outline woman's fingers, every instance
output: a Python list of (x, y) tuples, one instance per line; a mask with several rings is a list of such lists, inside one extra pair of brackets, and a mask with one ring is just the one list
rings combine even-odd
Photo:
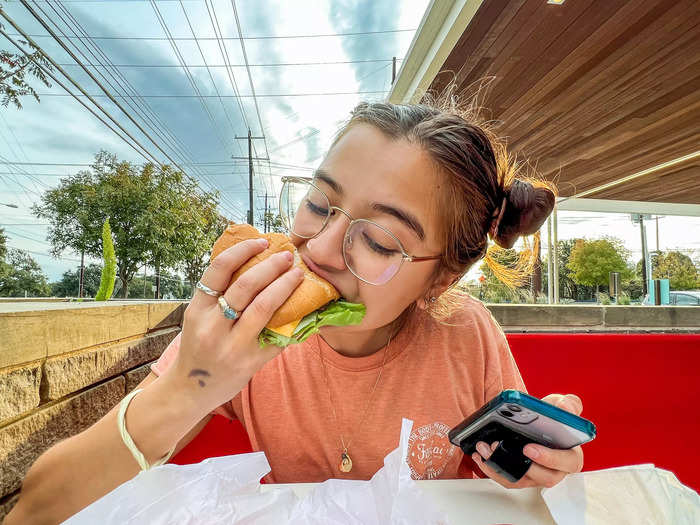
[[(471, 455), (473, 460), (482, 471), (487, 476), (506, 488), (523, 488), (535, 486), (533, 481), (526, 476), (522, 478), (516, 483), (511, 482), (496, 472), (486, 464), (484, 459), (480, 453), (475, 453)], [(490, 456), (490, 451), (487, 455)]]
[(507, 488), (521, 488), (530, 486), (547, 487), (552, 487), (558, 483), (569, 473), (580, 472), (583, 462), (583, 454), (580, 446), (569, 450), (562, 450), (550, 449), (541, 445), (529, 444), (524, 448), (523, 453), (533, 461), (525, 476), (516, 483), (512, 483), (503, 477), (485, 463), (499, 444), (495, 441), (490, 446), (483, 442), (479, 442), (476, 447), (478, 453), (473, 454), (472, 458), (485, 474)]
[(254, 298), (250, 304), (246, 307), (241, 316), (235, 325), (237, 329), (248, 333), (259, 334), (264, 328), (276, 310), (286, 301), (297, 286), (303, 281), (304, 273), (300, 268), (292, 268), (271, 283)]
[[(242, 265), (252, 257), (263, 251), (268, 245), (267, 239), (250, 239), (239, 243), (223, 251), (213, 260), (205, 271), (201, 279), (202, 283), (213, 290), (222, 292), (226, 290), (231, 280), (233, 273)], [(204, 304), (210, 304), (215, 303), (216, 299), (198, 290), (194, 296), (192, 302), (195, 303), (205, 300)]]
[(250, 268), (237, 278), (225, 292), (224, 297), (229, 305), (240, 313), (252, 302), (256, 295), (260, 292), (283, 273), (289, 269), (293, 262), (293, 254), (286, 250), (272, 255), (263, 261)]
[(527, 444), (523, 450), (524, 454), (538, 464), (548, 468), (566, 473), (572, 473), (581, 472), (583, 465), (583, 451), (579, 445), (571, 449), (565, 450), (551, 449), (540, 445), (532, 444)]

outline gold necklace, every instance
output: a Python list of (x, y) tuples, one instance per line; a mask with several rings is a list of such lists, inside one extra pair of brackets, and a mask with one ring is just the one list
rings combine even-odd
[[(392, 337), (391, 331), (385, 349), (382, 364), (364, 410), (359, 426), (362, 427), (365, 421), (374, 393), (379, 382), (385, 365), (389, 347)], [(341, 459), (338, 469), (344, 473), (348, 473), (352, 470), (353, 464), (348, 452), (353, 437), (352, 435), (346, 446), (343, 435), (341, 431), (340, 437), (342, 448)], [(333, 415), (335, 427), (339, 427), (334, 402), (333, 403), (332, 395), (328, 380), (328, 376), (325, 362), (320, 345), (317, 339), (319, 355), (323, 368), (325, 382)]]

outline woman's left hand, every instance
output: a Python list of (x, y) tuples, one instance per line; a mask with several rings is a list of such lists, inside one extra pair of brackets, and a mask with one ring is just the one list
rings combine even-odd
[[(516, 483), (510, 482), (495, 472), (484, 462), (498, 446), (497, 442), (490, 445), (480, 441), (477, 445), (477, 453), (472, 454), (472, 459), (487, 476), (507, 488), (544, 487), (552, 487), (561, 481), (567, 474), (581, 472), (583, 464), (583, 453), (580, 445), (568, 450), (551, 449), (541, 445), (529, 444), (524, 447), (523, 453), (533, 461), (527, 473)], [(575, 395), (550, 394), (542, 400), (577, 415), (581, 414), (583, 407), (581, 399)]]

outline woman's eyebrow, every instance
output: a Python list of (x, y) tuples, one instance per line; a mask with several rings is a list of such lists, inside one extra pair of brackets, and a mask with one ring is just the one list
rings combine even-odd
[(407, 211), (396, 208), (395, 207), (380, 203), (373, 203), (372, 208), (379, 212), (391, 215), (401, 221), (413, 231), (421, 241), (425, 239), (425, 233), (420, 223), (416, 217)]
[[(410, 228), (417, 236), (422, 241), (425, 237), (424, 230), (419, 221), (414, 215), (406, 211), (386, 204), (378, 203), (373, 203), (371, 208), (376, 211), (390, 215), (396, 218)], [(341, 185), (330, 176), (329, 172), (320, 168), (315, 170), (313, 178), (322, 181), (334, 190), (337, 194), (342, 195), (343, 191)]]
[(334, 190), (337, 194), (341, 195), (343, 194), (343, 190), (340, 184), (333, 179), (328, 172), (322, 169), (316, 169), (312, 178), (320, 180), (324, 182)]

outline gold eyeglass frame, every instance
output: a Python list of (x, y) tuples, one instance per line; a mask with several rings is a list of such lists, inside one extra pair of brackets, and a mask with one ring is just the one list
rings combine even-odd
[[(398, 237), (382, 225), (368, 219), (355, 219), (348, 212), (337, 206), (332, 206), (326, 193), (315, 185), (312, 177), (288, 176), (282, 176), (283, 187), (280, 192), (279, 205), (280, 213), (283, 208), (283, 202), (284, 186), (290, 182), (304, 183), (310, 185), (322, 195), (324, 196), (328, 204), (328, 214), (321, 228), (317, 233), (310, 237), (297, 234), (292, 229), (288, 216), (282, 216), (288, 231), (301, 238), (309, 240), (315, 238), (324, 231), (335, 211), (340, 212), (347, 217), (350, 221), (344, 233), (342, 250), (343, 254), (343, 258), (347, 268), (355, 277), (368, 284), (378, 286), (386, 284), (398, 274), (402, 265), (405, 261), (412, 262), (417, 262), (440, 259), (443, 255), (425, 256), (417, 256), (407, 253)], [(350, 229), (355, 223), (363, 222), (368, 223), (379, 228), (396, 241), (402, 255), (401, 261), (393, 275), (383, 283), (379, 284), (369, 281), (358, 275), (348, 263), (345, 249)]]

